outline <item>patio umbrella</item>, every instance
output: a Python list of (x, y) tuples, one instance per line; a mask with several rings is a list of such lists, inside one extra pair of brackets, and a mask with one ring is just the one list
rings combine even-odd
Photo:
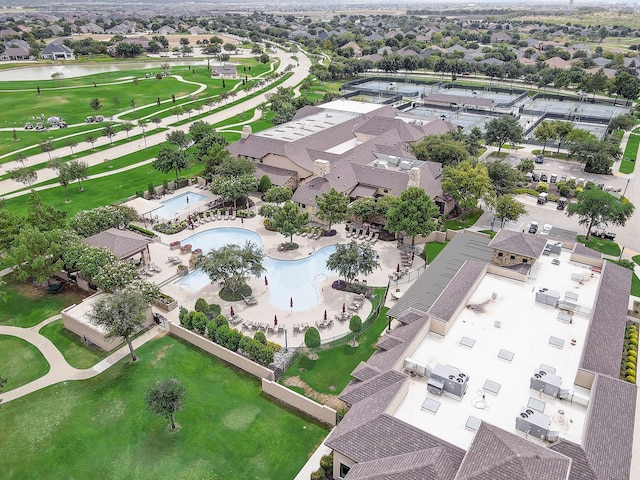
[(370, 227), (368, 226), (366, 232), (367, 237), (370, 233)]
[(346, 310), (346, 306), (344, 302), (342, 308), (342, 313), (345, 314)]
[(292, 311), (293, 305), (293, 300), (291, 296), (290, 301), (290, 307)]
[(324, 315), (324, 321), (327, 321), (327, 312), (325, 308)]
[(268, 280), (266, 276), (265, 275), (264, 280), (265, 286), (268, 286)]
[(412, 252), (412, 258), (411, 256), (412, 262), (414, 260), (415, 252), (416, 251)]
[(235, 313), (233, 308), (231, 305), (230, 312), (231, 317), (234, 317), (235, 315)]
[(397, 264), (397, 269), (396, 270), (399, 274), (400, 270), (400, 264)]
[(277, 315), (274, 315), (274, 326), (277, 326), (278, 321), (277, 319)]

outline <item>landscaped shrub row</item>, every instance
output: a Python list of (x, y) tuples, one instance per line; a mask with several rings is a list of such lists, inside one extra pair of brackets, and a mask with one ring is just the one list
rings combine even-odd
[(638, 327), (634, 324), (629, 324), (625, 330), (625, 337), (623, 347), (623, 352), (620, 373), (620, 377), (631, 383), (636, 383), (637, 350), (638, 348)]
[(201, 297), (196, 303), (194, 312), (181, 307), (179, 318), (181, 326), (208, 338), (215, 343), (232, 351), (241, 353), (260, 364), (266, 366), (273, 362), (275, 352), (281, 349), (280, 345), (267, 341), (263, 333), (261, 338), (258, 331), (255, 338), (247, 337), (237, 330), (229, 327), (227, 318), (220, 314), (220, 305), (210, 305)]

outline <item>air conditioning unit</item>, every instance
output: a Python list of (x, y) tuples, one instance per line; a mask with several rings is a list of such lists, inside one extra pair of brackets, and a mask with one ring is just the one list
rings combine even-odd
[(534, 437), (544, 440), (548, 439), (550, 433), (549, 429), (551, 425), (551, 417), (527, 407), (522, 407), (520, 414), (516, 418), (516, 429)]
[(375, 160), (373, 164), (376, 168), (386, 169), (387, 167), (387, 162), (384, 160)]
[(530, 388), (556, 398), (560, 393), (562, 380), (559, 376), (538, 368), (530, 379)]
[(387, 162), (391, 165), (398, 166), (399, 162), (399, 161), (398, 157), (394, 156), (390, 156), (387, 158)]
[(428, 377), (431, 373), (431, 368), (427, 365), (421, 363), (413, 358), (407, 357), (404, 362), (404, 370), (411, 374), (424, 377)]
[(432, 370), (427, 386), (428, 390), (432, 393), (439, 394), (448, 393), (460, 399), (464, 396), (468, 387), (469, 376), (461, 371), (457, 368), (449, 365), (436, 364)]
[(405, 160), (404, 160), (400, 162), (399, 167), (402, 170), (410, 170), (413, 166), (413, 162)]

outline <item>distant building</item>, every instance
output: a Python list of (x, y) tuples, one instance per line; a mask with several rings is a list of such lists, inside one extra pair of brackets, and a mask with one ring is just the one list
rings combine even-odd
[(211, 78), (234, 79), (238, 79), (238, 74), (236, 66), (228, 63), (224, 63), (223, 65), (217, 66), (212, 67), (211, 74)]

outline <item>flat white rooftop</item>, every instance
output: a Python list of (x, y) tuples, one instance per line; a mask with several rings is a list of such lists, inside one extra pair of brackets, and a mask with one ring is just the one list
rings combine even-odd
[[(532, 408), (547, 415), (551, 421), (549, 431), (558, 431), (561, 437), (581, 444), (587, 408), (584, 406), (590, 391), (573, 385), (586, 336), (591, 309), (595, 300), (600, 274), (594, 273), (586, 266), (569, 262), (569, 251), (563, 250), (560, 256), (544, 256), (537, 262), (528, 282), (524, 283), (487, 273), (445, 337), (430, 332), (410, 357), (433, 368), (435, 364), (452, 365), (470, 377), (468, 390), (461, 400), (447, 394), (441, 396), (427, 392), (427, 380), (422, 377), (414, 377), (403, 400), (392, 414), (401, 419), (464, 449), (468, 448), (474, 436), (473, 423), (480, 419), (523, 437), (526, 434), (515, 429), (516, 418), (523, 408)], [(530, 389), (530, 379), (542, 364), (556, 369), (554, 373), (562, 378), (561, 388), (570, 390), (581, 403), (561, 400)], [(535, 302), (536, 292), (542, 288), (560, 292), (562, 299), (567, 291), (570, 297), (577, 295), (582, 314), (573, 314), (572, 324), (558, 319), (559, 309)], [(572, 278), (572, 274), (582, 275), (585, 280), (582, 284)], [(555, 346), (550, 343), (551, 337), (564, 344)], [(530, 440), (539, 443), (543, 442), (529, 435)], [(560, 261), (558, 265), (552, 263), (553, 258)]]
[(344, 99), (338, 99), (317, 106), (320, 108), (362, 114), (369, 113), (378, 109), (382, 108), (383, 105), (365, 102), (361, 102)]
[(275, 127), (253, 134), (257, 136), (276, 139), (282, 141), (292, 142), (320, 132), (324, 130), (341, 124), (353, 119), (356, 115), (354, 113), (346, 111), (326, 111), (310, 115), (306, 117), (284, 123)]

